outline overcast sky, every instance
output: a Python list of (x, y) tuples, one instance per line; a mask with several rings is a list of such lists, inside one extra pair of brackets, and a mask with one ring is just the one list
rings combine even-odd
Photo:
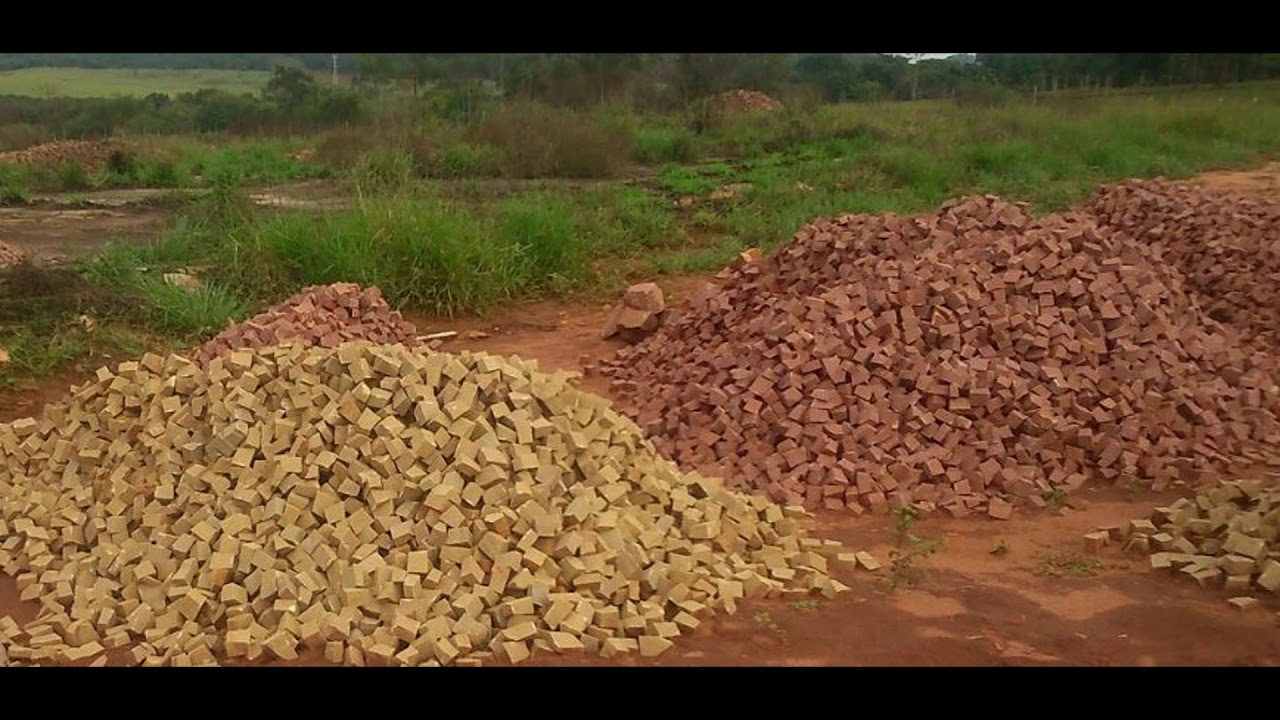
[[(925, 59), (940, 59), (952, 56), (953, 55), (960, 54), (962, 53), (923, 53)], [(908, 56), (911, 54), (901, 53), (896, 55)]]

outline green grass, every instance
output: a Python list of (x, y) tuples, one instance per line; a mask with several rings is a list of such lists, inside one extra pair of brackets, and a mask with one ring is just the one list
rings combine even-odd
[(76, 317), (39, 317), (17, 327), (0, 328), (0, 346), (10, 354), (10, 362), (0, 367), (0, 388), (15, 387), (25, 380), (52, 375), (72, 364), (86, 362), (96, 364), (136, 357), (149, 350), (173, 350), (175, 345), (172, 341), (131, 326), (114, 323), (109, 325), (86, 327)]
[(83, 334), (63, 327), (56, 327), (47, 323), (42, 326), (21, 326), (0, 334), (0, 347), (7, 349), (11, 362), (0, 371), (0, 383), (8, 385), (7, 379), (21, 375), (42, 376), (53, 373), (69, 362), (83, 355), (87, 350), (88, 346)]
[(271, 76), (271, 72), (254, 70), (245, 71), (206, 69), (106, 69), (41, 67), (0, 72), (0, 95), (11, 95), (35, 97), (74, 97), (78, 98), (128, 96), (141, 97), (153, 93), (175, 94), (206, 89), (214, 89), (237, 93), (256, 93), (263, 88)]
[(248, 141), (242, 140), (221, 143), (195, 142), (182, 138), (166, 138), (141, 146), (137, 152), (138, 167), (136, 171), (118, 179), (121, 184), (154, 187), (202, 187), (218, 182), (238, 184), (258, 184), (281, 183), (331, 175), (331, 168), (321, 163), (307, 163), (293, 157), (305, 145), (305, 141), (276, 139)]
[(585, 285), (589, 278), (588, 248), (577, 227), (577, 214), (568, 200), (549, 194), (523, 195), (498, 203), (481, 212), (433, 194), (403, 193), (363, 198), (355, 209), (316, 215), (297, 213), (269, 215), (230, 231), (222, 244), (214, 243), (224, 281), (245, 297), (276, 297), (308, 285), (347, 281), (379, 286), (388, 300), (397, 305), (420, 308), (444, 315), (483, 310), (502, 300), (552, 291), (568, 291)]
[(231, 321), (243, 319), (247, 314), (247, 304), (220, 285), (212, 283), (204, 283), (196, 290), (189, 290), (169, 284), (161, 278), (151, 274), (138, 284), (143, 294), (144, 308), (151, 325), (161, 332), (202, 338), (216, 333)]
[(686, 128), (669, 125), (648, 125), (635, 128), (632, 133), (631, 157), (637, 162), (649, 164), (672, 162), (687, 162), (696, 158), (699, 149), (696, 136)]
[(741, 243), (731, 238), (726, 238), (715, 246), (702, 248), (695, 248), (650, 256), (647, 260), (648, 269), (658, 274), (687, 274), (714, 273), (726, 265), (739, 253), (743, 250)]
[(223, 141), (218, 143), (182, 137), (131, 139), (129, 150), (92, 177), (81, 165), (69, 163), (53, 167), (0, 163), (0, 202), (22, 203), (33, 192), (75, 192), (119, 188), (204, 188), (218, 183), (249, 184), (274, 184), (331, 176), (335, 169), (324, 163), (299, 161), (294, 155), (304, 146), (305, 141), (276, 139)]

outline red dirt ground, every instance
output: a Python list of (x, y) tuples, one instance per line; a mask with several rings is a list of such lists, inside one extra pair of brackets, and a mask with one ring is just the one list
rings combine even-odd
[[(877, 572), (837, 570), (851, 591), (834, 600), (747, 602), (733, 615), (713, 618), (663, 656), (653, 660), (631, 657), (609, 661), (586, 656), (538, 654), (527, 663), (534, 665), (748, 665), (803, 666), (913, 665), (1280, 666), (1279, 597), (1259, 595), (1263, 606), (1244, 613), (1227, 604), (1222, 590), (1203, 590), (1190, 581), (1150, 572), (1144, 558), (1124, 555), (1114, 547), (1095, 557), (1084, 555), (1081, 535), (1104, 525), (1128, 522), (1179, 496), (1094, 487), (1069, 499), (1065, 507), (1003, 521), (923, 516), (911, 530), (917, 536), (942, 542), (934, 555), (916, 560), (911, 571), (894, 572), (888, 559), (897, 533), (892, 518), (820, 514), (815, 522), (815, 533), (871, 552), (886, 566)], [(459, 338), (445, 342), (445, 351), (473, 350), (535, 358), (544, 370), (578, 369), (613, 352), (620, 344), (598, 336), (608, 309), (545, 302), (513, 308), (486, 319), (449, 322), (412, 317), (422, 333), (459, 330)], [(61, 397), (75, 377), (65, 376), (22, 391), (0, 392), (0, 422), (32, 414), (45, 402)], [(18, 602), (12, 580), (0, 575), (0, 612), (22, 621), (34, 616), (35, 606)], [(700, 285), (702, 278), (665, 278), (658, 281), (675, 305)], [(1229, 180), (1233, 189), (1271, 190), (1258, 178)], [(597, 376), (583, 378), (584, 388), (607, 394), (608, 381)], [(298, 664), (324, 664), (316, 653), (307, 653)], [(916, 581), (892, 589), (889, 579), (896, 576)], [(111, 664), (124, 664), (118, 654)]]

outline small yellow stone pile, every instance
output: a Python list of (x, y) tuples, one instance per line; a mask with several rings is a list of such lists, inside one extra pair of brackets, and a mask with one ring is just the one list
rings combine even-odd
[(1130, 523), (1126, 550), (1150, 555), (1152, 569), (1181, 573), (1205, 587), (1222, 587), (1232, 594), (1260, 590), (1280, 594), (1280, 505), (1280, 485), (1272, 480), (1222, 481), (1218, 486), (1193, 498), (1183, 498), (1166, 507), (1156, 508), (1149, 519), (1137, 519)]

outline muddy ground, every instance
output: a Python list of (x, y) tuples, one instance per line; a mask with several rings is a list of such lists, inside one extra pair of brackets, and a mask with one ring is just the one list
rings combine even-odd
[[(36, 264), (49, 264), (80, 256), (109, 242), (147, 243), (154, 242), (173, 229), (176, 222), (174, 208), (185, 199), (200, 197), (200, 191), (168, 190), (140, 188), (33, 196), (29, 204), (18, 206), (0, 206), (0, 240), (22, 248)], [(271, 187), (253, 188), (247, 191), (248, 198), (256, 205), (272, 209), (321, 211), (349, 206), (352, 202), (349, 193), (338, 185), (309, 181)]]
[[(872, 552), (885, 566), (877, 572), (838, 570), (852, 591), (833, 600), (744, 602), (735, 615), (713, 618), (662, 657), (652, 660), (633, 657), (610, 661), (583, 656), (535, 655), (529, 665), (1126, 665), (1149, 666), (1189, 665), (1280, 666), (1280, 597), (1258, 595), (1262, 605), (1244, 613), (1227, 604), (1224, 591), (1201, 589), (1189, 580), (1149, 571), (1145, 557), (1126, 556), (1114, 546), (1097, 555), (1085, 555), (1081, 535), (1097, 528), (1147, 516), (1151, 509), (1190, 491), (1185, 488), (1163, 494), (1095, 486), (1067, 500), (1063, 506), (1032, 514), (1018, 513), (1010, 521), (923, 516), (910, 530), (935, 549), (895, 568), (889, 560), (900, 536), (893, 518), (819, 514), (814, 532)], [(457, 329), (459, 336), (445, 344), (446, 351), (475, 350), (536, 358), (543, 369), (581, 369), (613, 353), (619, 344), (599, 338), (607, 308), (544, 302), (506, 309), (487, 318), (453, 321), (411, 316), (423, 333)], [(67, 374), (21, 390), (0, 392), (0, 421), (35, 414), (44, 403), (61, 397), (78, 378)], [(1280, 196), (1280, 163), (1244, 173), (1212, 173), (1202, 179), (1213, 186)], [(0, 575), (0, 612), (24, 621), (34, 616), (35, 605), (17, 602), (13, 581)], [(658, 281), (677, 305), (703, 282), (703, 278), (665, 278)], [(608, 395), (608, 381), (591, 374), (581, 380), (585, 388)], [(10, 217), (0, 213), (0, 237), (12, 238)], [(48, 221), (43, 231), (56, 236), (57, 221)], [(317, 654), (309, 654), (303, 663), (321, 663)], [(80, 217), (81, 228), (95, 225)]]

